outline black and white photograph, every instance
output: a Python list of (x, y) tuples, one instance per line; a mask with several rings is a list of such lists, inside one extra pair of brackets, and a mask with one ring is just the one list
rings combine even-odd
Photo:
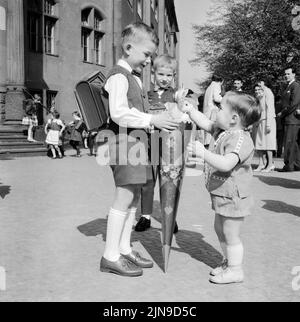
[(98, 319), (154, 319), (166, 318), (199, 319), (202, 313), (197, 304), (212, 302), (300, 302), (300, 0), (0, 0), (0, 302), (99, 302)]

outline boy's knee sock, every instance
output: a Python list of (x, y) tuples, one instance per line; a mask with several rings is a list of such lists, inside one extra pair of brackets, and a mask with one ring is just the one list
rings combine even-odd
[(243, 245), (241, 242), (240, 244), (229, 246), (227, 246), (227, 250), (228, 266), (231, 268), (241, 268), (243, 260), (244, 250)]
[(130, 253), (132, 251), (130, 242), (132, 230), (133, 222), (134, 224), (135, 217), (137, 210), (137, 208), (130, 208), (128, 212), (128, 216), (125, 223), (120, 243), (120, 253), (126, 255)]
[(106, 242), (104, 254), (103, 257), (110, 261), (116, 261), (118, 260), (120, 256), (120, 252), (119, 247), (123, 229), (125, 221), (127, 214), (127, 212), (124, 212), (116, 210), (111, 208), (108, 217), (107, 229)]

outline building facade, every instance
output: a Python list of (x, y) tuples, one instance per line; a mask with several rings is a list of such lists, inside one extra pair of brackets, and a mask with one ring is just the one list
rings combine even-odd
[[(41, 94), (43, 105), (49, 108), (54, 106), (61, 114), (63, 120), (69, 121), (72, 113), (77, 107), (74, 91), (76, 84), (88, 75), (98, 70), (105, 74), (117, 61), (121, 55), (120, 38), (122, 29), (131, 22), (142, 21), (151, 26), (157, 31), (160, 39), (158, 54), (166, 53), (178, 58), (178, 38), (179, 32), (174, 4), (174, 0), (17, 0), (0, 0), (0, 105), (2, 122), (22, 119), (23, 112), (22, 105), (24, 99), (36, 93)], [(145, 86), (149, 89), (153, 80), (151, 76), (151, 66), (143, 74)], [(45, 112), (38, 118), (41, 125), (46, 116)]]

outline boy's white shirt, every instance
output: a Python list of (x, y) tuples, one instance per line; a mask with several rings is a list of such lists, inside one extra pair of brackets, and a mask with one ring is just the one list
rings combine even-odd
[[(110, 77), (107, 82), (105, 86), (105, 90), (109, 93), (109, 97), (110, 115), (111, 119), (120, 126), (124, 127), (137, 128), (150, 128), (150, 124), (152, 117), (152, 115), (141, 112), (135, 108), (130, 108), (128, 103), (127, 94), (129, 88), (129, 84), (127, 78), (122, 74), (117, 74)], [(132, 73), (132, 69), (130, 65), (124, 60), (120, 59), (117, 64)], [(142, 82), (138, 77), (134, 76), (142, 90)]]

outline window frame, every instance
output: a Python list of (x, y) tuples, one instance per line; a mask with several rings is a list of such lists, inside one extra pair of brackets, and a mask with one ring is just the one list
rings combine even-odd
[[(105, 44), (103, 43), (105, 38), (105, 29), (104, 25), (105, 17), (100, 10), (94, 7), (88, 7), (81, 10), (81, 42), (82, 62), (92, 64), (103, 66), (105, 65), (104, 62)], [(83, 20), (84, 13), (88, 13), (86, 14), (87, 19)]]

